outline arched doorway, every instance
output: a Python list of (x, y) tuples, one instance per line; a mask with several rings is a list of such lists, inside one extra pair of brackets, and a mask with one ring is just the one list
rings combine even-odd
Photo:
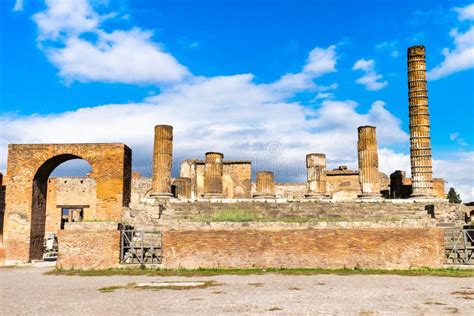
[(43, 255), (43, 244), (45, 233), (46, 217), (48, 180), (53, 170), (66, 161), (77, 159), (83, 159), (83, 158), (75, 155), (67, 154), (62, 154), (49, 159), (41, 165), (33, 179), (32, 197), (31, 230), (30, 236), (31, 240), (30, 252), (29, 254), (30, 260), (37, 259), (42, 259)]
[(131, 177), (131, 150), (124, 144), (37, 144), (32, 145), (9, 145), (7, 173), (7, 185), (4, 238), (6, 249), (7, 261), (26, 261), (34, 259), (41, 259), (45, 226), (45, 215), (47, 191), (47, 181), (52, 171), (61, 164), (67, 161), (75, 159), (84, 159), (90, 164), (93, 170), (93, 177), (96, 181), (96, 219), (102, 221), (113, 221), (117, 222), (121, 221), (123, 207), (128, 206), (130, 199)]

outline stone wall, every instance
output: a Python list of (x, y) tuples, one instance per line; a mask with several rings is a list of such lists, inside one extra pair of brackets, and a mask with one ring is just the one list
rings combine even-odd
[(344, 268), (401, 269), (425, 267), (442, 268), (444, 260), (444, 242), (442, 229), (428, 228), (341, 229), (325, 229), (275, 230), (276, 231), (247, 229), (233, 230), (189, 230), (183, 231), (175, 230), (165, 231), (163, 235), (163, 264), (165, 268), (249, 268), (258, 267), (291, 268)]
[(59, 252), (56, 267), (66, 269), (102, 269), (115, 267), (119, 266), (120, 256), (120, 232), (117, 228), (117, 224), (95, 223), (78, 223), (79, 225), (75, 223), (66, 225), (66, 229), (58, 232), (58, 246)]
[(97, 218), (96, 209), (96, 183), (95, 179), (88, 177), (62, 177), (58, 178), (50, 178), (48, 181), (48, 187), (46, 211), (46, 222), (45, 233), (57, 233), (61, 226), (62, 208), (78, 206), (85, 206), (83, 212), (83, 221), (91, 221)]

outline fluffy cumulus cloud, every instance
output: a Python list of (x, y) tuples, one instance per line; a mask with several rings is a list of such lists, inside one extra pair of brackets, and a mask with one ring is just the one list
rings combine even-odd
[(356, 71), (363, 71), (364, 75), (356, 80), (356, 83), (360, 84), (365, 86), (367, 90), (371, 91), (375, 91), (380, 90), (387, 86), (388, 82), (384, 80), (382, 75), (378, 74), (375, 70), (375, 61), (372, 59), (367, 60), (362, 58), (362, 59), (357, 60), (352, 69)]
[(182, 65), (169, 53), (164, 50), (161, 44), (152, 40), (152, 32), (134, 28), (130, 30), (119, 30), (112, 32), (106, 32), (101, 27), (100, 23), (114, 15), (100, 16), (86, 0), (46, 0), (46, 11), (35, 14), (33, 18), (39, 29), (38, 41), (48, 58), (59, 70), (59, 74), (66, 82), (75, 81), (100, 81), (136, 84), (147, 83), (158, 84), (179, 82), (190, 75), (188, 69)]
[(442, 53), (444, 57), (443, 61), (428, 72), (428, 79), (435, 80), (445, 77), (456, 72), (463, 71), (469, 69), (474, 68), (474, 27), (473, 23), (474, 19), (474, 3), (465, 7), (455, 9), (458, 13), (458, 18), (460, 22), (467, 21), (462, 24), (468, 23), (469, 25), (468, 29), (463, 32), (456, 28), (452, 29), (449, 34), (453, 40), (453, 48), (447, 48), (443, 49)]

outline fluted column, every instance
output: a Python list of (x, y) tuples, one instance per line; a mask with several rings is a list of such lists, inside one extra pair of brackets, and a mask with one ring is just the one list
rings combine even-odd
[(213, 152), (209, 152), (205, 154), (204, 185), (204, 198), (222, 198), (223, 188), (223, 183), (222, 179), (223, 171), (223, 161), (224, 155), (221, 153)]
[(433, 197), (432, 152), (431, 154), (430, 123), (428, 104), (426, 73), (425, 50), (425, 46), (414, 46), (409, 48), (407, 53), (408, 63), (408, 75), (409, 105), (410, 147), (411, 168), (412, 180), (412, 193), (411, 197)]
[(275, 191), (274, 176), (273, 172), (267, 171), (261, 171), (256, 173), (256, 191), (253, 196), (256, 198), (275, 198)]
[(178, 177), (180, 178), (176, 178), (173, 182), (174, 192), (174, 196), (181, 199), (190, 199), (191, 197), (191, 180), (190, 178), (182, 177)]
[(373, 126), (362, 126), (358, 128), (358, 153), (359, 175), (359, 181), (362, 193), (358, 197), (376, 198), (381, 197), (380, 190), (380, 180), (378, 168), (378, 156), (376, 134), (376, 128)]
[(157, 125), (155, 128), (154, 149), (153, 154), (153, 166), (152, 189), (151, 197), (152, 196), (163, 198), (168, 198), (173, 196), (171, 189), (171, 178), (173, 139), (173, 127), (168, 125)]
[(327, 198), (330, 196), (326, 192), (326, 158), (325, 154), (321, 153), (311, 153), (306, 155), (307, 181), (307, 191), (305, 195), (306, 198)]

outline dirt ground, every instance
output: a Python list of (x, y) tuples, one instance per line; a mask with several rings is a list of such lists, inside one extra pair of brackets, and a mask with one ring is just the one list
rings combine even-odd
[[(124, 276), (92, 277), (44, 275), (50, 268), (33, 268), (0, 268), (0, 315), (35, 314), (40, 315), (148, 315), (160, 313), (165, 314), (211, 315), (218, 314), (299, 314), (378, 315), (403, 314), (436, 315), (445, 314), (474, 315), (474, 278), (457, 278), (421, 276), (355, 275), (347, 276), (327, 275), (294, 276), (275, 274), (239, 276), (228, 275), (207, 277), (170, 277)], [(214, 281), (212, 286), (202, 288), (184, 289), (145, 289), (121, 288), (107, 292), (101, 291), (104, 287), (117, 286), (125, 286), (131, 283), (173, 281), (203, 281)]]

